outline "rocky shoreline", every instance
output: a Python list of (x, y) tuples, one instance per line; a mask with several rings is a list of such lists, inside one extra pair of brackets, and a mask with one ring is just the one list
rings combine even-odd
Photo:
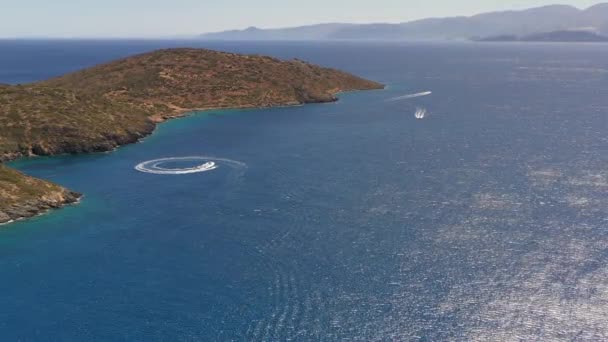
[(23, 203), (1, 210), (0, 211), (0, 225), (2, 225), (30, 218), (44, 214), (54, 209), (59, 209), (66, 206), (79, 203), (82, 197), (82, 194), (70, 191), (65, 191), (65, 193), (58, 195), (54, 198), (43, 198)]
[(122, 146), (137, 143), (154, 133), (158, 125), (169, 120), (182, 118), (187, 116), (192, 113), (198, 112), (218, 110), (259, 109), (267, 108), (288, 107), (310, 104), (330, 103), (338, 101), (337, 94), (353, 91), (352, 90), (336, 90), (331, 97), (323, 100), (315, 99), (311, 99), (301, 102), (292, 102), (281, 104), (258, 106), (260, 105), (249, 105), (229, 107), (193, 108), (175, 108), (173, 113), (161, 115), (156, 115), (149, 117), (149, 124), (140, 131), (134, 132), (129, 132), (125, 135), (108, 135), (105, 140), (88, 144), (84, 141), (79, 144), (63, 144), (56, 146), (37, 145), (29, 146), (23, 151), (19, 152), (7, 153), (0, 156), (0, 163), (14, 161), (21, 158), (39, 157), (48, 156), (111, 152)]

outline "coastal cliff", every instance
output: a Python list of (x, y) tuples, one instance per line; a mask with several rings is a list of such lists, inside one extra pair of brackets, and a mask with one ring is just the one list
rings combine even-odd
[[(343, 72), (310, 64), (299, 60), (283, 61), (271, 57), (226, 53), (200, 49), (166, 49), (126, 58), (45, 81), (23, 85), (0, 85), (0, 161), (12, 160), (20, 157), (110, 151), (121, 145), (135, 142), (152, 133), (157, 123), (198, 110), (229, 108), (254, 108), (336, 101), (336, 93), (344, 91), (382, 89), (383, 85)], [(0, 223), (27, 217), (76, 201), (79, 195), (47, 182), (34, 179), (0, 165)]]

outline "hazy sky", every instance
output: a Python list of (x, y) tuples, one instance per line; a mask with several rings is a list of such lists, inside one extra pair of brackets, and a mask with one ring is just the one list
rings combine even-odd
[(152, 37), (193, 34), (252, 26), (265, 27), (279, 27), (328, 22), (399, 22), (433, 16), (469, 15), (492, 10), (520, 9), (558, 2), (584, 8), (600, 1), (576, 0), (553, 1), (540, 0), (315, 0), (100, 0), (0, 0), (0, 37)]

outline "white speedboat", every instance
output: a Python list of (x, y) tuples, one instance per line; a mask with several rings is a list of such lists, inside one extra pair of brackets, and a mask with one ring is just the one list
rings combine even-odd
[(424, 119), (426, 117), (427, 111), (425, 109), (421, 108), (417, 108), (416, 112), (415, 113), (415, 118), (421, 120), (419, 119)]
[(211, 170), (216, 168), (217, 167), (215, 163), (216, 162), (208, 162), (206, 163), (201, 165), (195, 168), (202, 171), (205, 170)]

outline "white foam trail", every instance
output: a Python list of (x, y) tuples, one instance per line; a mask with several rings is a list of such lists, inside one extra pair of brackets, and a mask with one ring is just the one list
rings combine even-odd
[[(225, 165), (232, 168), (241, 169), (247, 166), (246, 164), (236, 161), (228, 159), (202, 156), (191, 156), (189, 157), (176, 157), (157, 159), (143, 162), (135, 166), (136, 170), (141, 172), (162, 175), (180, 175), (205, 172), (211, 171), (217, 169), (221, 165)], [(170, 168), (162, 167), (162, 165), (171, 162), (177, 162), (175, 161), (184, 162), (200, 162), (202, 163), (192, 167), (184, 168)]]
[(427, 92), (422, 92), (418, 93), (405, 95), (403, 96), (396, 97), (386, 100), (389, 102), (402, 100), (409, 99), (426, 96), (430, 95), (433, 93), (430, 91), (425, 91)]

